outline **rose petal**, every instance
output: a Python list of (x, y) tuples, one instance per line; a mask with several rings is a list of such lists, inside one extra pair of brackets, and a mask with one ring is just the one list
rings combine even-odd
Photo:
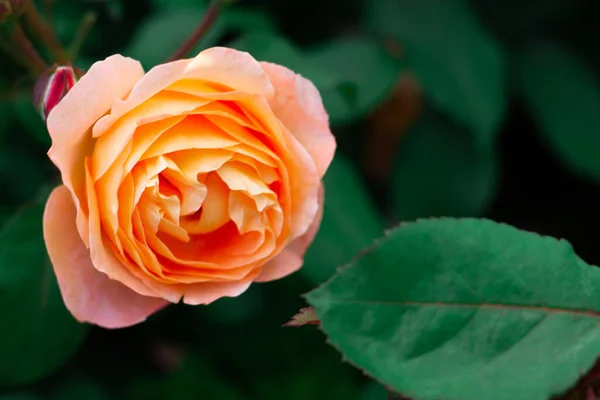
[(135, 84), (144, 74), (144, 70), (138, 61), (118, 55), (114, 55), (102, 61), (96, 62), (50, 113), (47, 120), (47, 126), (52, 142), (52, 146), (48, 153), (49, 157), (61, 172), (63, 184), (72, 192), (77, 210), (77, 227), (85, 243), (89, 248), (88, 236), (87, 205), (85, 201), (85, 173), (82, 167), (84, 157), (92, 152), (92, 138), (89, 130), (95, 121), (108, 111), (115, 100), (122, 98), (133, 88)]
[[(139, 268), (133, 267), (130, 269), (124, 264), (125, 258), (121, 253), (120, 258), (115, 254), (115, 250), (103, 233), (99, 213), (97, 201), (97, 197), (91, 177), (91, 159), (87, 157), (85, 168), (87, 176), (87, 193), (89, 204), (90, 235), (89, 239), (90, 247), (90, 254), (94, 267), (111, 278), (120, 282), (141, 295), (153, 297), (158, 295), (156, 291), (151, 287), (153, 281), (146, 276)], [(177, 302), (179, 298), (179, 293), (173, 289), (169, 295), (161, 293), (160, 297), (167, 298), (173, 302)]]
[[(185, 88), (186, 82), (192, 85), (195, 80), (200, 80), (217, 83), (238, 91), (269, 97), (273, 96), (273, 88), (268, 78), (257, 61), (247, 53), (220, 47), (212, 47), (201, 52), (193, 59), (185, 59), (159, 65), (151, 69), (139, 82), (132, 91), (127, 100), (115, 103), (110, 114), (103, 118), (94, 129), (94, 137), (100, 136), (122, 116), (157, 93), (176, 83), (181, 87)], [(187, 93), (199, 94), (192, 91)]]
[(275, 95), (269, 102), (275, 114), (296, 138), (306, 149), (313, 159), (317, 167), (320, 177), (324, 175), (333, 158), (336, 147), (336, 141), (329, 128), (328, 116), (324, 108), (320, 94), (312, 82), (295, 73), (287, 68), (279, 65), (266, 62), (261, 62), (262, 67), (269, 77), (275, 89)]
[(94, 146), (93, 155), (93, 178), (96, 180), (103, 176), (133, 137), (134, 133), (138, 127), (154, 122), (160, 121), (175, 116), (183, 115), (197, 108), (208, 101), (191, 96), (185, 96), (181, 94), (170, 92), (165, 92), (158, 94), (137, 107), (105, 131), (103, 135), (98, 138)]
[(48, 153), (50, 158), (61, 171), (63, 183), (77, 196), (76, 203), (85, 197), (85, 173), (82, 167), (84, 157), (91, 152), (92, 138), (88, 131), (95, 121), (107, 112), (115, 100), (123, 98), (133, 88), (135, 83), (145, 74), (141, 65), (138, 61), (118, 55), (114, 55), (92, 65), (89, 70), (50, 113), (47, 120), (47, 126), (52, 142), (52, 146)]
[[(318, 194), (320, 179), (316, 165), (310, 154), (275, 115), (266, 99), (262, 98), (244, 99), (242, 110), (262, 132), (261, 138), (271, 146), (280, 159), (278, 169), (281, 175), (281, 183), (280, 202), (284, 209), (284, 213), (290, 217), (290, 234), (292, 238), (300, 237), (305, 233), (313, 220), (318, 210)], [(290, 207), (289, 214), (284, 208)], [(261, 135), (257, 131), (256, 135)]]
[(212, 283), (208, 282), (206, 283), (200, 283), (191, 285), (186, 289), (183, 300), (185, 304), (194, 305), (198, 305), (202, 304), (207, 305), (223, 297), (237, 297), (246, 291), (250, 286), (252, 282), (226, 282)]
[[(146, 151), (140, 159), (145, 159), (177, 151), (193, 149), (219, 149), (240, 144), (235, 138), (228, 137), (219, 129), (201, 116), (189, 116), (162, 134)], [(200, 136), (198, 132), (202, 133)]]
[(286, 276), (300, 269), (303, 263), (303, 258), (307, 249), (313, 241), (319, 229), (323, 214), (324, 190), (323, 184), (319, 191), (319, 210), (315, 218), (306, 233), (302, 236), (296, 239), (291, 243), (278, 255), (263, 266), (260, 275), (253, 281), (258, 282), (266, 282), (276, 280)]
[(108, 328), (118, 328), (130, 326), (143, 321), (150, 315), (168, 304), (163, 299), (139, 295), (122, 284), (109, 278), (95, 269), (92, 264), (89, 253), (78, 234), (75, 223), (76, 209), (68, 189), (64, 186), (59, 186), (50, 194), (44, 214), (44, 237), (49, 255), (54, 269), (65, 305), (78, 321), (92, 323)]
[(188, 79), (198, 79), (217, 83), (233, 89), (234, 90), (269, 98), (273, 96), (273, 88), (268, 78), (265, 74), (259, 63), (248, 53), (224, 47), (212, 47), (201, 52), (193, 59), (189, 66), (185, 77)]

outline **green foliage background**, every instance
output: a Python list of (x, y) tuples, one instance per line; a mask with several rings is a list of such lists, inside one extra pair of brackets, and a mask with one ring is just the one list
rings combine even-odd
[[(249, 51), (256, 59), (280, 63), (313, 80), (323, 96), (340, 149), (325, 178), (326, 200), (323, 224), (301, 272), (277, 282), (256, 285), (237, 299), (221, 299), (209, 307), (170, 306), (137, 327), (114, 331), (80, 325), (65, 311), (41, 238), (41, 212), (49, 190), (57, 181), (56, 171), (45, 156), (50, 140), (30, 101), (31, 81), (0, 52), (0, 180), (3, 195), (0, 201), (0, 399), (281, 399), (374, 400), (387, 398), (386, 390), (347, 364), (316, 328), (280, 328), (306, 301), (300, 296), (317, 286), (395, 223), (426, 217), (486, 217), (545, 234), (567, 238), (589, 264), (599, 264), (600, 211), (600, 52), (600, 6), (594, 0), (313, 0), (241, 0), (227, 7), (196, 50), (219, 44)], [(99, 18), (74, 65), (83, 68), (117, 52), (140, 60), (147, 69), (167, 59), (200, 21), (208, 4), (201, 0), (57, 0), (53, 2), (53, 23), (63, 43), (69, 43), (85, 13), (94, 10)]]

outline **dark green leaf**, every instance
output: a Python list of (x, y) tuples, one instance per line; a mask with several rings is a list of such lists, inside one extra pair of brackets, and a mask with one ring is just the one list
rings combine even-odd
[(371, 244), (374, 239), (381, 236), (384, 228), (382, 219), (368, 195), (360, 177), (350, 162), (339, 152), (335, 157), (324, 178), (325, 194), (324, 213), (322, 222), (318, 233), (313, 243), (309, 248), (305, 257), (305, 263), (301, 271), (307, 278), (316, 283), (321, 282), (330, 277), (338, 267), (350, 261), (358, 249), (363, 248)]
[(3, 224), (7, 221), (14, 211), (15, 210), (11, 208), (13, 207), (5, 206), (1, 206), (0, 204), (0, 231), (2, 228)]
[[(363, 117), (387, 97), (391, 92), (398, 77), (399, 69), (399, 63), (383, 48), (381, 44), (373, 40), (361, 37), (349, 37), (330, 41), (310, 51), (309, 56), (316, 64), (338, 76), (342, 77), (354, 86), (356, 100), (350, 104), (351, 113), (344, 119), (345, 115), (331, 115), (332, 125), (341, 122), (351, 122)], [(324, 92), (324, 102), (327, 106), (338, 99), (329, 99), (330, 92)], [(341, 116), (342, 120), (338, 121)]]
[(151, 4), (156, 7), (162, 12), (166, 9), (188, 9), (198, 7), (206, 7), (209, 0), (151, 0)]
[[(134, 36), (126, 49), (123, 53), (140, 61), (146, 69), (166, 61), (175, 51), (190, 35), (202, 20), (207, 7), (204, 3), (200, 3), (193, 7), (185, 7), (179, 8), (171, 7), (156, 13), (145, 19), (143, 23)], [(275, 29), (272, 23), (262, 12), (254, 10), (239, 10), (235, 8), (226, 8), (220, 15), (208, 32), (190, 52), (189, 57), (193, 57), (203, 49), (219, 44), (222, 35), (232, 32), (242, 31), (247, 32), (268, 32)]]
[(0, 355), (0, 385), (12, 385), (28, 383), (48, 374), (64, 363), (77, 349), (83, 340), (86, 326), (76, 322), (64, 306), (53, 272), (46, 254), (42, 233), (43, 205), (32, 205), (25, 208), (6, 223), (0, 232)]
[(4, 195), (4, 199), (12, 202), (18, 204), (29, 200), (36, 195), (39, 189), (43, 184), (46, 178), (44, 171), (40, 166), (40, 162), (33, 156), (25, 144), (11, 142), (7, 141), (4, 145), (0, 146), (0, 185), (8, 189)]
[(593, 179), (600, 183), (600, 160), (596, 151), (600, 146), (600, 81), (586, 66), (583, 62), (557, 44), (548, 42), (534, 44), (519, 54), (515, 61), (520, 89), (534, 117), (538, 123), (548, 144), (566, 165), (576, 173)]
[(441, 110), (446, 111), (460, 123), (471, 128), (477, 139), (477, 144), (490, 147), (503, 115), (507, 98), (505, 89), (506, 83), (505, 61), (502, 51), (494, 39), (488, 35), (469, 7), (467, 0), (379, 0), (367, 2), (367, 23), (375, 32), (396, 39), (405, 52), (406, 57), (405, 61), (417, 77), (425, 92)]
[(497, 186), (497, 158), (492, 149), (476, 149), (466, 130), (435, 110), (427, 110), (418, 122), (408, 133), (401, 146), (394, 169), (392, 180), (392, 201), (397, 217), (404, 221), (423, 217), (444, 216), (469, 217), (482, 215), (494, 197)]
[(257, 33), (255, 34), (245, 35), (229, 46), (249, 53), (259, 61), (267, 61), (282, 65), (312, 81), (319, 90), (324, 101), (324, 105), (330, 117), (333, 122), (341, 122), (350, 120), (354, 118), (350, 99), (353, 95), (348, 96), (349, 91), (353, 93), (356, 88), (354, 84), (343, 76), (331, 71), (315, 60), (302, 52), (291, 43), (284, 39), (278, 34)]
[(7, 100), (2, 100), (0, 103), (0, 147), (3, 146), (3, 142), (8, 133), (8, 130), (10, 118), (10, 113), (11, 103)]
[(32, 138), (42, 145), (50, 147), (51, 141), (47, 128), (40, 115), (35, 108), (30, 97), (24, 96), (20, 96), (11, 102), (13, 116), (16, 124)]
[(114, 21), (120, 21), (123, 16), (123, 1), (121, 0), (107, 0), (106, 3), (106, 9), (110, 19)]
[(515, 44), (536, 34), (542, 33), (547, 24), (559, 21), (581, 8), (585, 0), (555, 0), (551, 1), (543, 0), (472, 0), (475, 9), (479, 11), (484, 21), (497, 35), (511, 44)]
[[(199, 7), (183, 10), (166, 10), (162, 12), (154, 14), (144, 19), (141, 25), (137, 30), (131, 39), (123, 54), (140, 61), (146, 70), (166, 61), (187, 38), (201, 21), (205, 11), (205, 7)], [(201, 49), (200, 46), (196, 46), (190, 55), (195, 54)]]
[(388, 398), (389, 392), (385, 387), (378, 383), (373, 381), (364, 386), (360, 393), (359, 400), (384, 400)]
[(487, 220), (463, 219), (436, 219), (404, 224), (391, 232), (364, 256), (337, 273), (330, 281), (307, 295), (310, 304), (314, 306), (331, 343), (351, 362), (390, 387), (411, 398), (428, 400), (439, 399), (479, 400), (484, 397), (499, 400), (543, 400), (565, 391), (579, 379), (580, 375), (590, 368), (600, 353), (600, 270), (581, 261), (568, 242), (523, 231)]

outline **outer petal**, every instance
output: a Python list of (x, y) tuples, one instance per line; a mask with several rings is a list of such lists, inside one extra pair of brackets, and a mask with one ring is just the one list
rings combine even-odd
[(68, 189), (64, 186), (59, 186), (50, 194), (44, 214), (44, 237), (49, 255), (54, 268), (65, 305), (78, 321), (92, 323), (108, 328), (118, 328), (130, 326), (143, 321), (150, 315), (166, 305), (166, 300), (143, 296), (136, 293), (117, 281), (111, 280), (104, 274), (99, 272), (93, 267), (89, 254), (77, 232), (75, 221), (76, 210)]
[(291, 243), (278, 255), (264, 265), (260, 275), (253, 281), (258, 282), (266, 282), (276, 280), (284, 277), (300, 269), (303, 263), (303, 258), (306, 251), (309, 246), (313, 241), (319, 229), (323, 214), (324, 190), (322, 184), (319, 193), (319, 209), (317, 215), (304, 235), (296, 239)]
[(275, 96), (270, 100), (270, 104), (275, 114), (306, 149), (313, 159), (317, 167), (320, 177), (324, 175), (333, 158), (336, 147), (336, 141), (329, 128), (328, 116), (325, 110), (319, 93), (315, 86), (310, 81), (282, 66), (266, 62), (261, 62), (262, 67), (269, 77), (275, 89)]
[(61, 171), (64, 184), (80, 199), (85, 190), (84, 182), (85, 176), (83, 165), (83, 159), (91, 150), (92, 135), (88, 131), (93, 124), (108, 111), (116, 100), (125, 97), (144, 74), (141, 64), (137, 61), (116, 54), (92, 65), (89, 70), (50, 113), (47, 120), (47, 125), (52, 141), (52, 146), (48, 154), (50, 158)]
[(204, 304), (205, 305), (209, 304), (223, 297), (237, 297), (246, 291), (252, 283), (250, 282), (208, 282), (206, 283), (200, 283), (192, 285), (186, 290), (183, 300), (185, 304), (194, 305)]
[(194, 59), (185, 59), (159, 65), (151, 69), (139, 82), (125, 101), (117, 102), (109, 115), (105, 116), (94, 128), (94, 138), (101, 135), (119, 118), (154, 95), (179, 81), (185, 82), (179, 84), (186, 85), (185, 81), (198, 80), (216, 83), (241, 92), (267, 97), (273, 97), (273, 88), (268, 77), (255, 59), (247, 53), (221, 47), (214, 47), (202, 51)]

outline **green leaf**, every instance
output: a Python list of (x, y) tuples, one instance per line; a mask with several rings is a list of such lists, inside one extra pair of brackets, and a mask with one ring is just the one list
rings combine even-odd
[(35, 195), (46, 179), (44, 171), (40, 166), (40, 162), (32, 154), (25, 143), (15, 143), (7, 140), (0, 148), (0, 185), (8, 190), (4, 193), (4, 200), (8, 200), (16, 204), (28, 201)]
[[(205, 12), (205, 8), (198, 7), (185, 10), (169, 10), (151, 15), (144, 19), (141, 25), (136, 31), (123, 53), (125, 55), (140, 61), (146, 70), (166, 61), (187, 38), (201, 21)], [(197, 53), (201, 48), (197, 45), (189, 55)]]
[(12, 214), (13, 214), (14, 210), (13, 208), (8, 206), (0, 205), (0, 230), (2, 229), (3, 225), (9, 218)]
[[(381, 44), (371, 39), (360, 37), (349, 37), (333, 40), (311, 50), (308, 54), (311, 60), (316, 64), (336, 75), (355, 86), (355, 101), (349, 105), (350, 112), (346, 115), (342, 115), (342, 120), (334, 113), (331, 118), (332, 124), (353, 122), (363, 117), (389, 96), (398, 77), (399, 69), (399, 63), (383, 48)], [(324, 92), (324, 104), (330, 104), (336, 101), (335, 98), (329, 99), (330, 92)]]
[(205, 7), (208, 5), (208, 0), (151, 0), (150, 3), (155, 7), (159, 8), (159, 11), (163, 12), (165, 8), (178, 9), (188, 9), (200, 6)]
[(482, 216), (493, 199), (497, 189), (498, 169), (497, 154), (491, 149), (476, 149), (467, 131), (437, 111), (428, 109), (403, 141), (394, 168), (392, 179), (392, 203), (397, 217), (402, 220), (412, 220), (417, 218), (442, 216), (471, 217)]
[(359, 396), (359, 400), (383, 400), (389, 397), (389, 392), (387, 389), (377, 382), (372, 381), (367, 384), (363, 387)]
[(286, 40), (280, 34), (272, 33), (257, 33), (245, 35), (232, 43), (230, 47), (250, 53), (256, 59), (260, 61), (266, 61), (282, 65), (312, 81), (319, 90), (323, 99), (325, 107), (333, 123), (337, 123), (350, 120), (354, 117), (350, 98), (356, 89), (355, 85), (343, 76), (329, 70)]
[(300, 272), (314, 283), (322, 282), (332, 276), (338, 267), (348, 262), (355, 255), (356, 250), (372, 244), (373, 240), (381, 236), (384, 229), (384, 224), (359, 176), (350, 162), (341, 153), (337, 153), (324, 178), (325, 196), (323, 219), (317, 236), (305, 255), (304, 265)]
[(562, 161), (566, 165), (578, 174), (600, 182), (600, 161), (596, 150), (600, 147), (600, 121), (598, 117), (600, 110), (600, 81), (586, 66), (583, 62), (556, 43), (540, 42), (529, 47), (515, 58), (515, 64), (520, 90), (530, 110), (540, 127), (546, 142)]
[(496, 0), (472, 0), (473, 5), (487, 25), (501, 38), (507, 41), (512, 45), (538, 34), (545, 34), (544, 30), (548, 24), (558, 22), (580, 10), (585, 0), (554, 0), (550, 2), (546, 0), (505, 0), (500, 2)]
[(4, 146), (3, 142), (8, 133), (8, 130), (10, 118), (10, 114), (11, 102), (7, 100), (0, 100), (0, 148)]
[(435, 219), (405, 224), (392, 231), (369, 252), (336, 274), (328, 283), (306, 295), (310, 304), (315, 306), (322, 328), (333, 345), (351, 362), (382, 382), (408, 397), (421, 400), (445, 399), (478, 400), (483, 397), (498, 400), (543, 400), (565, 391), (579, 379), (580, 375), (591, 367), (600, 353), (600, 269), (582, 262), (568, 242), (523, 231), (487, 220), (465, 219)]
[[(177, 7), (171, 6), (152, 15), (145, 19), (141, 26), (137, 31), (124, 52), (124, 54), (136, 59), (147, 69), (166, 61), (184, 42), (201, 22), (207, 7), (206, 3), (200, 3), (193, 7)], [(221, 36), (232, 31), (255, 32), (268, 32), (275, 29), (270, 19), (260, 11), (249, 9), (226, 8), (220, 15), (208, 32), (190, 52), (189, 57), (193, 57), (202, 50), (218, 44)]]
[(51, 140), (47, 128), (40, 115), (35, 108), (31, 99), (27, 96), (21, 96), (11, 101), (12, 111), (16, 123), (19, 128), (24, 130), (27, 135), (34, 139), (40, 144), (49, 148), (51, 144)]
[(65, 308), (51, 267), (46, 252), (42, 232), (43, 205), (30, 205), (7, 221), (0, 231), (0, 355), (0, 385), (17, 385), (31, 382), (48, 374), (63, 364), (77, 349), (82, 342), (87, 327), (76, 322)]
[(507, 100), (505, 58), (498, 44), (484, 29), (470, 8), (467, 0), (380, 0), (367, 2), (367, 23), (374, 32), (396, 39), (405, 52), (405, 62), (417, 77), (425, 92), (440, 109), (448, 113), (458, 122), (471, 128), (475, 135), (477, 144), (486, 147), (491, 147), (499, 124), (503, 116)]

